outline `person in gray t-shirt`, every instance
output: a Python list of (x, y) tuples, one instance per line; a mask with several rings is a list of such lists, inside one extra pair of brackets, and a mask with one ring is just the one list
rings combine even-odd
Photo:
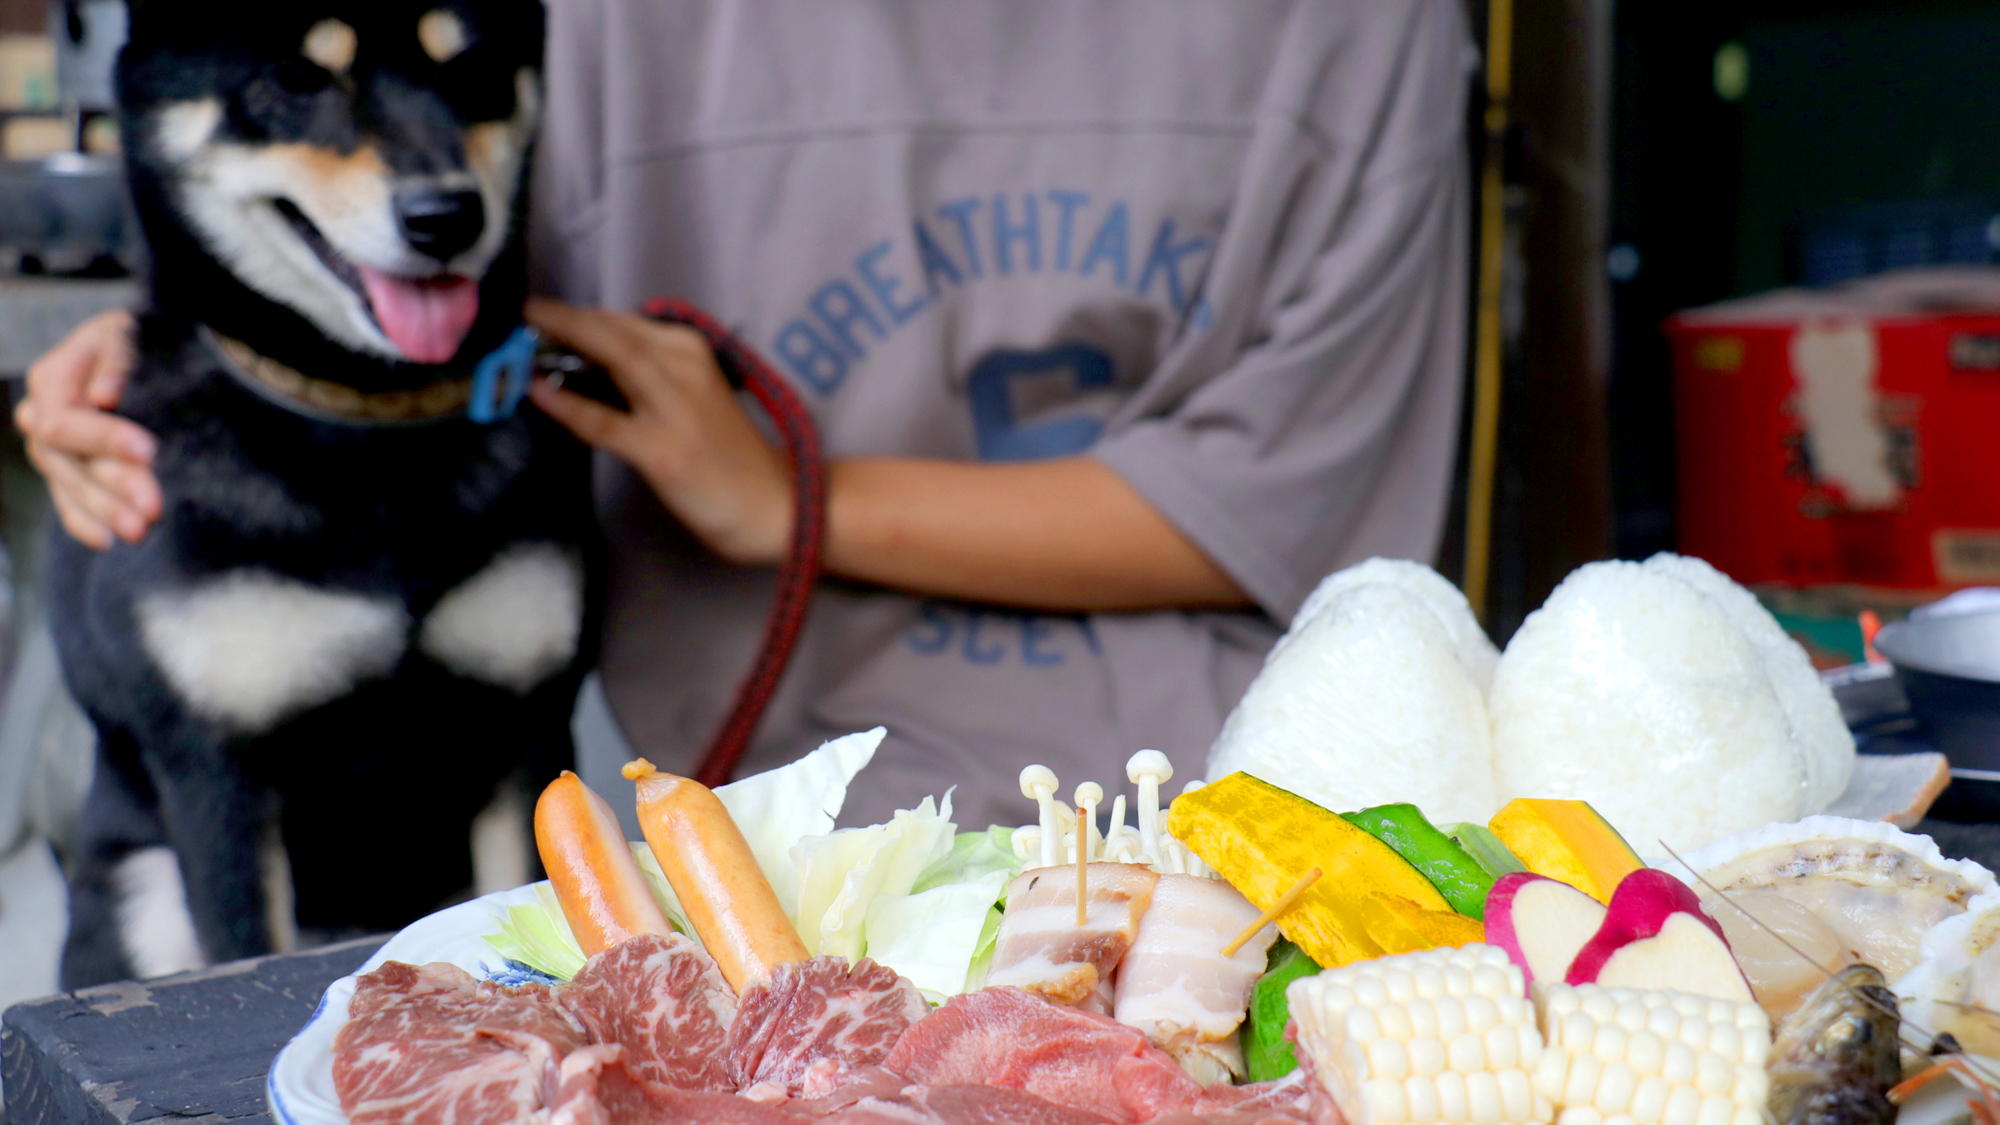
[[(636, 408), (626, 417), (556, 389), (537, 388), (536, 403), (607, 453), (598, 496), (613, 554), (601, 670), (612, 710), (631, 745), (667, 769), (691, 769), (755, 651), (791, 504), (783, 461), (691, 334), (612, 312), (669, 293), (708, 307), (770, 357), (814, 409), (832, 464), (826, 580), (787, 677), (738, 773), (789, 761), (830, 736), (883, 723), (891, 733), (841, 819), (866, 824), (952, 786), (961, 825), (1031, 821), (1015, 779), (1031, 761), (1117, 789), (1127, 755), (1153, 746), (1188, 779), (1279, 630), (1322, 574), (1374, 554), (1429, 559), (1438, 546), (1458, 426), (1468, 237), (1462, 118), (1471, 51), (1457, 0), (939, 0), (553, 0), (534, 237), (541, 291), (529, 319), (609, 367)], [(45, 363), (20, 416), (72, 532), (91, 542), (140, 535), (158, 500), (144, 469), (145, 436), (88, 410), (116, 399), (117, 347), (99, 323)], [(608, 763), (584, 762), (585, 778), (615, 793)]]

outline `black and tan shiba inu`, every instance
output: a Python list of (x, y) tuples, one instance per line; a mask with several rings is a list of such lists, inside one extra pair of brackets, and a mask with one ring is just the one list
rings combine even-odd
[(498, 358), (521, 359), (523, 177), (538, 116), (543, 14), (537, 0), (305, 0), (294, 5), (215, 0), (132, 0), (131, 38), (119, 61), (122, 134), (132, 192), (151, 251), (150, 305), (140, 320), (137, 366), (120, 410), (156, 434), (165, 514), (143, 542), (96, 553), (58, 534), (51, 566), (51, 603), (66, 679), (99, 731), (99, 760), (80, 853), (70, 856), (72, 929), (63, 970), (70, 987), (160, 967), (156, 947), (173, 929), (149, 904), (177, 866), (202, 957), (217, 961), (271, 949), (258, 855), (273, 811), (289, 855), (299, 924), (330, 929), (389, 929), (431, 909), (469, 883), (468, 823), (503, 776), (525, 768), (532, 783), (569, 763), (568, 723), (593, 616), (587, 451), (532, 409), (510, 414)]

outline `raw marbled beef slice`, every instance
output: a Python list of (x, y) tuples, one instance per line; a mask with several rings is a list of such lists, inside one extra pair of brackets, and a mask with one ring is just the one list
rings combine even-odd
[(686, 1090), (733, 1091), (723, 1045), (736, 1015), (736, 1001), (706, 952), (684, 935), (638, 935), (594, 956), (558, 994), (562, 1003), (588, 1030), (591, 1043), (615, 1043), (625, 1046), (624, 1069), (641, 1081)]
[(634, 1078), (627, 1069), (627, 1051), (616, 1044), (584, 1046), (564, 1060), (561, 1069), (561, 1086), (547, 1125), (801, 1125), (800, 1118), (731, 1094), (673, 1089)]
[(421, 967), (390, 961), (359, 979), (347, 1021), (335, 1038), (333, 1071), (336, 1089), (353, 1125), (495, 1125), (516, 1121), (541, 1108), (555, 1092), (558, 1060), (583, 1042), (583, 1032), (539, 985), (510, 990), (476, 980), (455, 966), (439, 962)]
[(853, 1073), (881, 1062), (902, 1035), (930, 1010), (914, 985), (891, 970), (866, 959), (853, 963), (838, 957), (823, 957), (777, 966), (770, 980), (749, 986), (739, 998), (737, 1020), (730, 1030), (727, 1055), (734, 1090), (812, 1099), (836, 1092)]

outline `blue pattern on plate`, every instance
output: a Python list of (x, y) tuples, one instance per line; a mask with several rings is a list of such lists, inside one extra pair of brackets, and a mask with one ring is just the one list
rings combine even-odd
[(530, 984), (551, 985), (561, 983), (559, 978), (515, 960), (505, 959), (502, 969), (496, 970), (482, 961), (479, 967), (479, 975), (501, 987), (515, 988)]

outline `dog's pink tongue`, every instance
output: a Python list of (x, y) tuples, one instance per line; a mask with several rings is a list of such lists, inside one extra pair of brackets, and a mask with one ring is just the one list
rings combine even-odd
[(420, 280), (394, 276), (364, 266), (359, 269), (377, 320), (387, 336), (415, 363), (440, 364), (450, 360), (477, 317), (479, 302), (477, 282), (467, 278), (453, 277)]

